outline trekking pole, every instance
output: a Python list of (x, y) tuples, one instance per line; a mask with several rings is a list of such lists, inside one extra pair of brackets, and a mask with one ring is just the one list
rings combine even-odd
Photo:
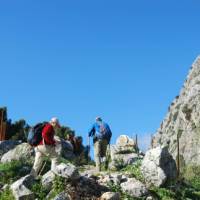
[(90, 137), (88, 135), (88, 151), (87, 160), (87, 164), (89, 164), (90, 152)]
[(40, 176), (44, 169), (46, 165), (47, 161), (45, 161), (39, 173), (39, 177)]

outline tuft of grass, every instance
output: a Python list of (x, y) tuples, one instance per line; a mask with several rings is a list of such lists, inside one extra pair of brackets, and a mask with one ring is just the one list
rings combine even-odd
[(0, 192), (0, 199), (3, 200), (15, 200), (14, 196), (13, 196), (12, 192), (9, 188), (8, 186), (5, 190)]

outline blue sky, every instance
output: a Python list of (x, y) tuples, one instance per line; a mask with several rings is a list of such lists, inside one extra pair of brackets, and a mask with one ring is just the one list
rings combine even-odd
[(121, 134), (127, 134), (131, 136), (138, 134), (140, 145), (144, 148), (150, 134), (155, 133), (166, 114), (168, 106), (180, 90), (191, 65), (200, 52), (200, 28), (199, 24), (200, 18), (199, 8), (200, 4), (198, 0), (165, 1), (155, 0), (142, 0), (138, 1), (134, 0), (119, 1), (115, 0), (77, 1), (28, 0), (10, 1), (0, 1), (0, 83), (1, 87), (0, 106), (7, 106), (9, 118), (16, 120), (23, 118), (32, 125), (40, 121), (48, 120), (53, 116), (57, 116), (63, 125), (67, 125), (76, 131), (76, 135), (83, 135), (85, 144), (88, 130), (94, 120), (95, 116), (99, 115), (110, 124), (113, 132), (112, 143)]

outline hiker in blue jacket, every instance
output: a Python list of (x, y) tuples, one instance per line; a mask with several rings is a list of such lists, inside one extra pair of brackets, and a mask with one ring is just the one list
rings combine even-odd
[(110, 142), (110, 141), (112, 134), (111, 130), (108, 124), (102, 121), (101, 117), (96, 117), (95, 120), (95, 122), (90, 129), (88, 135), (89, 137), (93, 137), (94, 149), (94, 155), (96, 166), (97, 171), (101, 171), (101, 158), (106, 156), (107, 147)]

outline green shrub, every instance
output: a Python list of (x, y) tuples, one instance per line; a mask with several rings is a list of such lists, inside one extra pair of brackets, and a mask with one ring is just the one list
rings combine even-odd
[(133, 177), (142, 182), (144, 182), (144, 178), (142, 174), (140, 169), (141, 165), (141, 160), (138, 160), (137, 162), (131, 165), (126, 166), (126, 167), (121, 170), (123, 172), (127, 172)]
[(34, 183), (31, 188), (31, 190), (34, 194), (36, 199), (37, 198), (38, 200), (42, 200), (46, 199), (47, 193), (48, 195), (48, 190), (43, 187), (41, 183)]
[(4, 164), (0, 163), (0, 171), (1, 173), (0, 178), (0, 182), (4, 184), (11, 183), (17, 180), (21, 177), (26, 175), (29, 171), (26, 170), (23, 170), (23, 167), (28, 167), (28, 170), (31, 168), (31, 164), (27, 162), (19, 161), (12, 161)]
[(53, 184), (50, 196), (49, 198), (51, 199), (53, 198), (58, 194), (64, 191), (67, 185), (67, 180), (65, 178), (58, 176), (56, 176), (53, 182)]

